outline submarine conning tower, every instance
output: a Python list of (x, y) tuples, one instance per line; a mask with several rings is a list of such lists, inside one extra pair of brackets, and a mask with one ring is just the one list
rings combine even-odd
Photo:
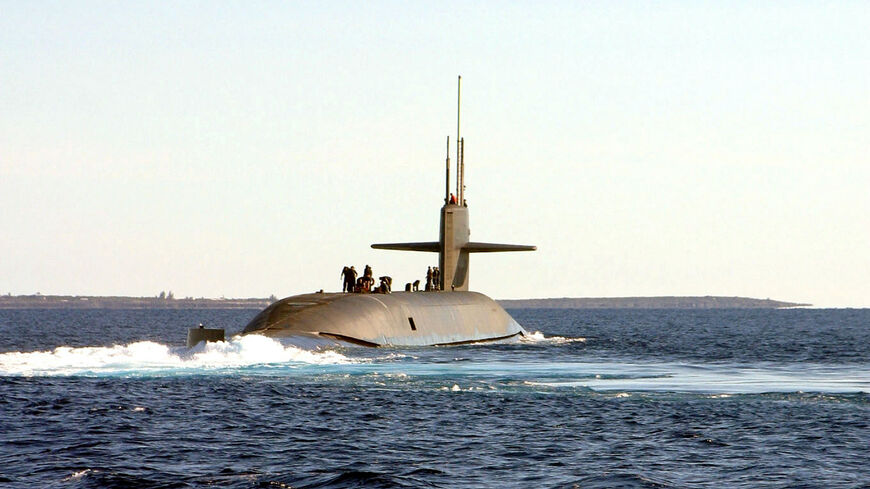
[(470, 253), (516, 251), (534, 251), (537, 247), (530, 245), (520, 245), (474, 242), (470, 241), (470, 234), (468, 208), (465, 196), (464, 165), (464, 139), (460, 135), (461, 77), (458, 77), (457, 96), (456, 186), (454, 195), (450, 191), (451, 176), (450, 161), (450, 142), (447, 136), (447, 149), (444, 205), (441, 209), (439, 242), (393, 243), (373, 244), (371, 248), (380, 249), (410, 251), (439, 252), (439, 268), (441, 273), (440, 288), (446, 291), (467, 291), (469, 284), (469, 257)]

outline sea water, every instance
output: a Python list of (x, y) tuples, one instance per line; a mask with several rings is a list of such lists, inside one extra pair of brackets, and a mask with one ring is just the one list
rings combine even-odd
[[(292, 487), (296, 488), (359, 487), (870, 487), (870, 310), (514, 310), (510, 313), (533, 334), (512, 343), (420, 348), (306, 347), (257, 336), (233, 337), (258, 310), (0, 310), (0, 487)], [(200, 324), (228, 329), (229, 341), (184, 348), (187, 328)]]

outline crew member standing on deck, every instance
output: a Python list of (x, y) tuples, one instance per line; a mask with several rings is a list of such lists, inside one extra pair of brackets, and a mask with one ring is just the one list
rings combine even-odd
[(349, 267), (345, 267), (343, 273), (344, 277), (343, 292), (354, 292), (354, 286), (356, 281), (357, 273), (354, 267), (353, 266)]
[(431, 291), (433, 288), (433, 271), (431, 266), (427, 268), (426, 279), (425, 291)]
[(391, 288), (392, 278), (388, 276), (379, 277), (380, 283), (379, 288), (379, 292), (387, 294), (391, 292)]

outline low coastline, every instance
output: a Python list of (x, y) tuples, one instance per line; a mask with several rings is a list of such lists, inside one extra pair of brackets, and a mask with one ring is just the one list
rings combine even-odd
[(271, 304), (272, 300), (265, 298), (244, 298), (240, 299), (184, 298), (135, 297), (115, 296), (74, 296), (40, 295), (14, 296), (0, 296), (0, 309), (261, 309)]
[(654, 297), (560, 298), (505, 300), (498, 301), (503, 307), (513, 309), (776, 309), (802, 307), (808, 307), (812, 304), (788, 302), (768, 299), (759, 299), (740, 297), (702, 296), (658, 296)]
[[(14, 296), (10, 295), (0, 296), (0, 309), (262, 309), (273, 302), (275, 298), (180, 298), (105, 296), (76, 296), (42, 295)], [(789, 302), (767, 299), (758, 299), (739, 297), (702, 296), (690, 297), (666, 296), (668, 297), (583, 298), (560, 298), (497, 300), (503, 307), (509, 309), (774, 309), (811, 306), (809, 304)]]

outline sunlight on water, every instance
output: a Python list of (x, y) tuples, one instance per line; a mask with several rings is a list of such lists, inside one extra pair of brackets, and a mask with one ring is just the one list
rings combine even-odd
[(560, 389), (569, 388), (581, 388), (600, 392), (623, 391), (715, 393), (720, 394), (752, 394), (778, 392), (870, 393), (870, 373), (858, 366), (827, 366), (799, 364), (770, 366), (746, 365), (698, 365), (665, 363), (649, 364), (591, 363), (574, 365), (570, 370), (585, 374), (576, 379), (562, 378), (531, 383), (540, 386)]

